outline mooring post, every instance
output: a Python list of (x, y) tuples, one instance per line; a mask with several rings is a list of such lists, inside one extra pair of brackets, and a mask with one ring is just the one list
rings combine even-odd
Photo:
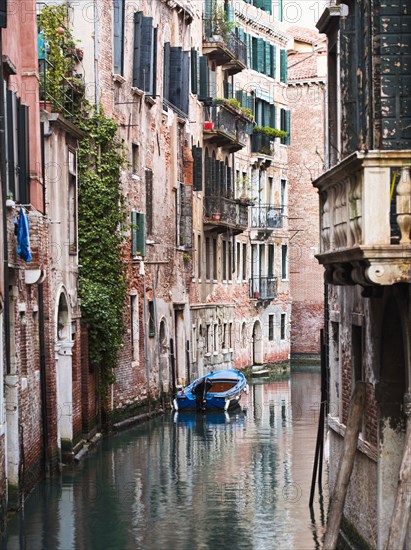
[(328, 522), (325, 536), (323, 550), (335, 550), (337, 544), (341, 521), (348, 487), (354, 463), (358, 437), (361, 428), (363, 415), (365, 404), (365, 397), (366, 383), (358, 381), (355, 386), (354, 392), (351, 398), (344, 440), (335, 486), (331, 497)]

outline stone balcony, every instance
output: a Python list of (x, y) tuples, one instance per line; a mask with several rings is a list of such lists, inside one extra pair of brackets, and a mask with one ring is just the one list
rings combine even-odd
[(231, 199), (221, 196), (204, 196), (204, 231), (213, 231), (217, 233), (226, 232), (228, 228), (233, 235), (241, 233), (247, 229), (248, 221), (248, 206), (237, 200)]
[(278, 281), (277, 277), (255, 276), (249, 279), (249, 297), (253, 299), (260, 300), (272, 300), (277, 297), (277, 287)]
[(411, 283), (411, 184), (410, 179), (411, 151), (370, 151), (366, 153), (357, 151), (326, 172), (312, 183), (320, 194), (320, 252), (317, 257), (326, 270), (326, 281), (334, 284), (345, 285), (359, 284), (364, 286), (375, 285), (391, 285), (397, 283)]
[(240, 150), (246, 146), (248, 139), (248, 128), (250, 121), (244, 114), (227, 104), (223, 103), (204, 108), (204, 120), (203, 137), (204, 141), (226, 149), (231, 152), (235, 152)]
[(208, 18), (203, 20), (203, 54), (206, 55), (218, 65), (222, 65), (224, 70), (229, 74), (233, 75), (245, 69), (247, 61), (247, 49), (246, 44), (237, 37), (234, 32), (223, 32), (224, 22)]

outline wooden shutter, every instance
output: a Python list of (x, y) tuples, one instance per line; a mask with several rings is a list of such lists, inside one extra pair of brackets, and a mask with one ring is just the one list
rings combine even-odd
[(252, 69), (258, 71), (258, 40), (256, 37), (252, 37)]
[(140, 83), (139, 78), (140, 73), (141, 51), (140, 53), (141, 38), (142, 12), (136, 12), (134, 15), (134, 35), (133, 58), (133, 87), (140, 87)]
[(180, 108), (182, 112), (188, 115), (189, 107), (189, 88), (190, 66), (189, 51), (182, 51), (182, 70), (181, 93), (181, 97)]
[(264, 48), (265, 42), (262, 38), (258, 38), (257, 41), (257, 47), (258, 51), (257, 56), (258, 57), (257, 62), (257, 68), (258, 72), (263, 73), (264, 73), (265, 57)]
[(207, 101), (210, 97), (210, 82), (209, 75), (208, 58), (205, 56), (201, 56), (199, 60), (200, 62), (200, 86), (199, 91), (200, 91), (198, 100), (202, 101)]
[(145, 216), (143, 213), (133, 212), (131, 213), (132, 229), (132, 255), (135, 256), (136, 255), (145, 256), (145, 241), (146, 243), (145, 234)]
[(270, 119), (269, 126), (273, 128), (276, 128), (276, 108), (274, 104), (271, 104), (270, 107)]
[(164, 43), (164, 53), (163, 76), (163, 97), (169, 101), (169, 92), (170, 70), (170, 43)]
[(272, 14), (272, 0), (260, 0), (260, 5), (261, 9), (262, 9), (268, 13)]
[(114, 0), (113, 29), (113, 69), (115, 74), (123, 75), (124, 69), (124, 57), (123, 53), (124, 43), (124, 18), (125, 0)]
[(158, 29), (154, 27), (153, 32), (153, 46), (152, 69), (152, 80), (151, 95), (155, 98), (157, 94), (157, 88), (156, 84), (157, 78), (157, 39)]
[(198, 52), (194, 47), (191, 50), (190, 62), (191, 66), (191, 92), (197, 95), (199, 91), (199, 73)]
[(29, 164), (29, 131), (28, 110), (27, 106), (19, 104), (18, 107), (18, 143), (19, 165), (19, 199), (22, 204), (29, 204), (30, 200), (29, 185), (30, 187)]
[(138, 77), (139, 81), (139, 88), (148, 93), (152, 94), (153, 90), (153, 50), (154, 46), (153, 17), (143, 17), (141, 24), (140, 62), (139, 73)]
[(0, 0), (0, 28), (6, 28), (7, 24), (7, 0)]
[(146, 217), (147, 233), (152, 236), (153, 228), (153, 172), (149, 169), (145, 169), (145, 184), (146, 206)]
[(204, 191), (206, 196), (211, 196), (211, 192), (212, 172), (212, 161), (211, 157), (207, 156), (205, 156), (205, 187)]
[(287, 66), (288, 58), (286, 50), (282, 49), (280, 51), (280, 81), (286, 83), (287, 83)]
[(181, 109), (182, 78), (182, 47), (170, 47), (170, 76), (169, 97), (169, 101), (178, 108)]
[(193, 191), (201, 191), (202, 189), (203, 166), (202, 157), (202, 148), (193, 146), (192, 150), (193, 158)]
[(265, 74), (269, 76), (273, 76), (271, 74), (271, 45), (267, 42), (265, 42)]
[(234, 22), (235, 21), (234, 12), (234, 6), (229, 2), (224, 4), (224, 11), (226, 16), (226, 20), (230, 22)]
[(276, 46), (274, 45), (270, 45), (271, 55), (271, 76), (274, 80), (276, 77)]
[(287, 110), (285, 112), (285, 130), (288, 134), (288, 135), (285, 139), (285, 144), (288, 145), (290, 144), (290, 112), (291, 111)]
[(15, 137), (16, 133), (15, 128), (15, 122), (14, 118), (16, 97), (12, 91), (8, 90), (7, 93), (7, 110), (6, 117), (7, 125), (6, 129), (7, 135), (7, 149), (8, 171), (8, 191), (13, 193), (13, 198), (16, 199), (16, 183), (15, 179), (16, 175), (17, 159), (17, 151), (15, 147)]

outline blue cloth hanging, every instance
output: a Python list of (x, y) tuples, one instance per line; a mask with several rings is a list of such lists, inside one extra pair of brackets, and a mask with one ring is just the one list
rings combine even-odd
[(21, 207), (19, 216), (17, 238), (17, 253), (24, 261), (29, 262), (33, 259), (32, 258), (30, 247), (29, 233), (30, 225), (29, 220), (24, 211)]

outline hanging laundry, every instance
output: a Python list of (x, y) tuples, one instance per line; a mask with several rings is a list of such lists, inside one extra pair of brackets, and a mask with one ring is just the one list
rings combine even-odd
[(29, 233), (30, 225), (28, 217), (24, 211), (21, 207), (19, 215), (18, 227), (17, 240), (17, 253), (25, 262), (30, 262), (32, 258), (30, 247)]

